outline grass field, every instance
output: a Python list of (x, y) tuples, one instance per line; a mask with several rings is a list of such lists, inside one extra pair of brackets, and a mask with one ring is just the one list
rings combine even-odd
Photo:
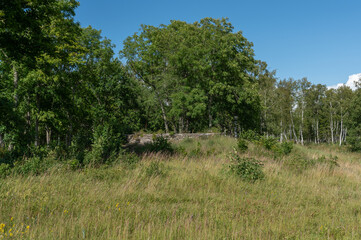
[[(134, 166), (128, 166), (123, 163), (115, 163), (110, 166), (70, 171), (60, 165), (40, 175), (23, 177), (14, 175), (0, 180), (0, 239), (361, 239), (361, 154), (352, 153), (335, 146), (295, 146), (290, 156), (275, 158), (271, 152), (257, 145), (251, 144), (243, 156), (254, 157), (263, 163), (264, 179), (253, 183), (228, 173), (229, 160), (227, 156), (236, 144), (236, 140), (224, 136), (198, 140), (188, 139), (176, 144), (183, 152), (172, 156), (152, 154), (142, 156), (142, 160)], [(323, 155), (327, 158), (338, 157), (338, 166), (332, 168), (320, 161), (304, 170), (295, 170), (294, 165), (286, 163), (300, 156), (317, 159)]]

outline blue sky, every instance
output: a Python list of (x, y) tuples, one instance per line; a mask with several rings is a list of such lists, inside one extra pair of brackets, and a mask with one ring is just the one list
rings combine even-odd
[(256, 58), (267, 62), (270, 70), (276, 69), (278, 79), (293, 77), (297, 79), (306, 77), (313, 83), (333, 85), (347, 81), (349, 75), (361, 73), (361, 0), (345, 0), (341, 1), (325, 0), (237, 0), (225, 0), (221, 1), (207, 0), (189, 0), (177, 1), (155, 0), (101, 0), (80, 0), (80, 6), (76, 12), (76, 20), (80, 22), (83, 27), (90, 25), (95, 28), (102, 30), (102, 34), (111, 40), (116, 46), (116, 53), (120, 50), (125, 39), (139, 30), (141, 24), (153, 25), (168, 24), (170, 20), (180, 20), (190, 22), (197, 21), (205, 17), (221, 18), (227, 16), (237, 32), (241, 30), (246, 38), (254, 44)]

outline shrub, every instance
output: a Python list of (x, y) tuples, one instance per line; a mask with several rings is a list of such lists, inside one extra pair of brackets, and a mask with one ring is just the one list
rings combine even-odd
[(294, 170), (298, 172), (301, 172), (315, 165), (316, 163), (317, 162), (313, 159), (308, 158), (305, 154), (297, 153), (295, 153), (288, 157), (285, 161), (285, 165), (289, 167), (292, 170)]
[(242, 152), (245, 152), (248, 148), (248, 143), (245, 139), (239, 138), (238, 141), (237, 145), (239, 150)]
[(332, 155), (328, 158), (323, 155), (317, 158), (308, 158), (306, 154), (303, 154), (299, 152), (298, 152), (291, 155), (285, 159), (285, 163), (291, 170), (295, 170), (298, 172), (302, 172), (305, 170), (315, 166), (319, 164), (325, 165), (329, 167), (329, 170), (333, 170), (334, 168), (339, 166), (338, 161), (338, 157), (336, 156), (333, 157)]
[(231, 162), (229, 166), (230, 172), (238, 176), (243, 180), (251, 182), (254, 182), (258, 180), (262, 180), (264, 178), (264, 174), (262, 170), (262, 164), (254, 158), (242, 157), (239, 156), (236, 150), (234, 150), (234, 152), (229, 156), (230, 162)]
[(260, 138), (259, 134), (255, 131), (251, 130), (246, 130), (248, 131), (242, 131), (240, 134), (240, 138), (253, 142), (254, 141), (258, 141)]
[(175, 152), (176, 152), (181, 155), (183, 156), (187, 156), (187, 152), (185, 148), (186, 147), (180, 146), (179, 146), (175, 148)]
[(121, 162), (125, 167), (130, 168), (135, 168), (136, 164), (140, 161), (140, 157), (133, 153), (126, 153), (119, 155)]
[(349, 136), (347, 140), (348, 144), (348, 149), (349, 147), (350, 151), (356, 152), (357, 151), (361, 151), (361, 139), (358, 137), (356, 137), (352, 135), (350, 136)]
[(165, 175), (164, 164), (157, 161), (158, 162), (151, 162), (149, 166), (146, 167), (145, 172), (146, 176), (150, 177), (159, 176), (163, 176)]
[(80, 168), (81, 166), (81, 165), (78, 159), (74, 158), (75, 159), (68, 160), (67, 163), (69, 169), (74, 171)]
[(191, 150), (188, 156), (191, 157), (199, 157), (203, 154), (201, 148), (202, 146), (200, 142), (198, 140), (196, 149)]
[(93, 141), (91, 147), (91, 151), (86, 151), (84, 158), (84, 164), (90, 164), (94, 166), (98, 166), (105, 163), (109, 163), (115, 160), (120, 150), (121, 142), (121, 138), (114, 133), (112, 128), (106, 125), (104, 126), (100, 126), (94, 130), (93, 137)]
[(152, 152), (157, 152), (168, 153), (172, 154), (174, 151), (174, 149), (170, 142), (165, 138), (162, 136), (153, 136), (153, 141), (149, 146), (149, 151)]
[(11, 171), (10, 166), (9, 164), (1, 163), (0, 166), (0, 178), (4, 178), (8, 176), (9, 175)]
[(285, 155), (289, 155), (292, 151), (293, 147), (293, 143), (291, 142), (284, 142), (280, 143), (280, 148), (283, 154)]
[(338, 157), (336, 156), (333, 157), (331, 154), (329, 158), (326, 158), (323, 154), (322, 156), (317, 158), (316, 161), (318, 163), (324, 164), (328, 165), (330, 170), (334, 169), (335, 167), (339, 167), (338, 161)]
[(269, 137), (263, 136), (259, 139), (258, 143), (264, 147), (268, 150), (270, 150), (274, 149), (277, 143), (277, 139), (273, 137)]
[(53, 165), (53, 163), (50, 159), (46, 159), (38, 157), (34, 157), (32, 158), (26, 159), (26, 160), (20, 163), (16, 163), (14, 167), (14, 171), (19, 174), (26, 175), (32, 174), (33, 175), (38, 175), (45, 172), (47, 170)]

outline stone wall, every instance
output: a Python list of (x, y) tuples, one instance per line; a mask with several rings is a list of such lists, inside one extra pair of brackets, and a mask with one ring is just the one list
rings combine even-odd
[[(220, 133), (183, 133), (181, 134), (156, 134), (156, 136), (162, 136), (167, 139), (171, 141), (177, 141), (186, 138), (192, 138), (207, 137), (211, 136), (220, 135)], [(128, 144), (144, 144), (151, 143), (153, 140), (153, 134), (130, 134), (132, 135), (128, 135)]]

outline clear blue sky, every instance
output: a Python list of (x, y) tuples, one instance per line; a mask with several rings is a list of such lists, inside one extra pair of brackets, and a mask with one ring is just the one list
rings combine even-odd
[(76, 12), (76, 20), (80, 22), (83, 27), (90, 25), (95, 28), (102, 30), (102, 34), (111, 40), (116, 46), (116, 53), (120, 50), (126, 37), (138, 31), (141, 24), (153, 25), (168, 24), (170, 20), (178, 20), (193, 22), (205, 17), (221, 18), (227, 16), (237, 31), (241, 30), (246, 38), (254, 44), (256, 58), (267, 62), (269, 68), (277, 70), (277, 77), (281, 79), (291, 77), (298, 79), (306, 76), (311, 82), (329, 85), (347, 81), (349, 75), (361, 72), (361, 0), (271, 0), (225, 0), (221, 1), (209, 0), (185, 0), (181, 1), (151, 0), (80, 0), (80, 6)]

